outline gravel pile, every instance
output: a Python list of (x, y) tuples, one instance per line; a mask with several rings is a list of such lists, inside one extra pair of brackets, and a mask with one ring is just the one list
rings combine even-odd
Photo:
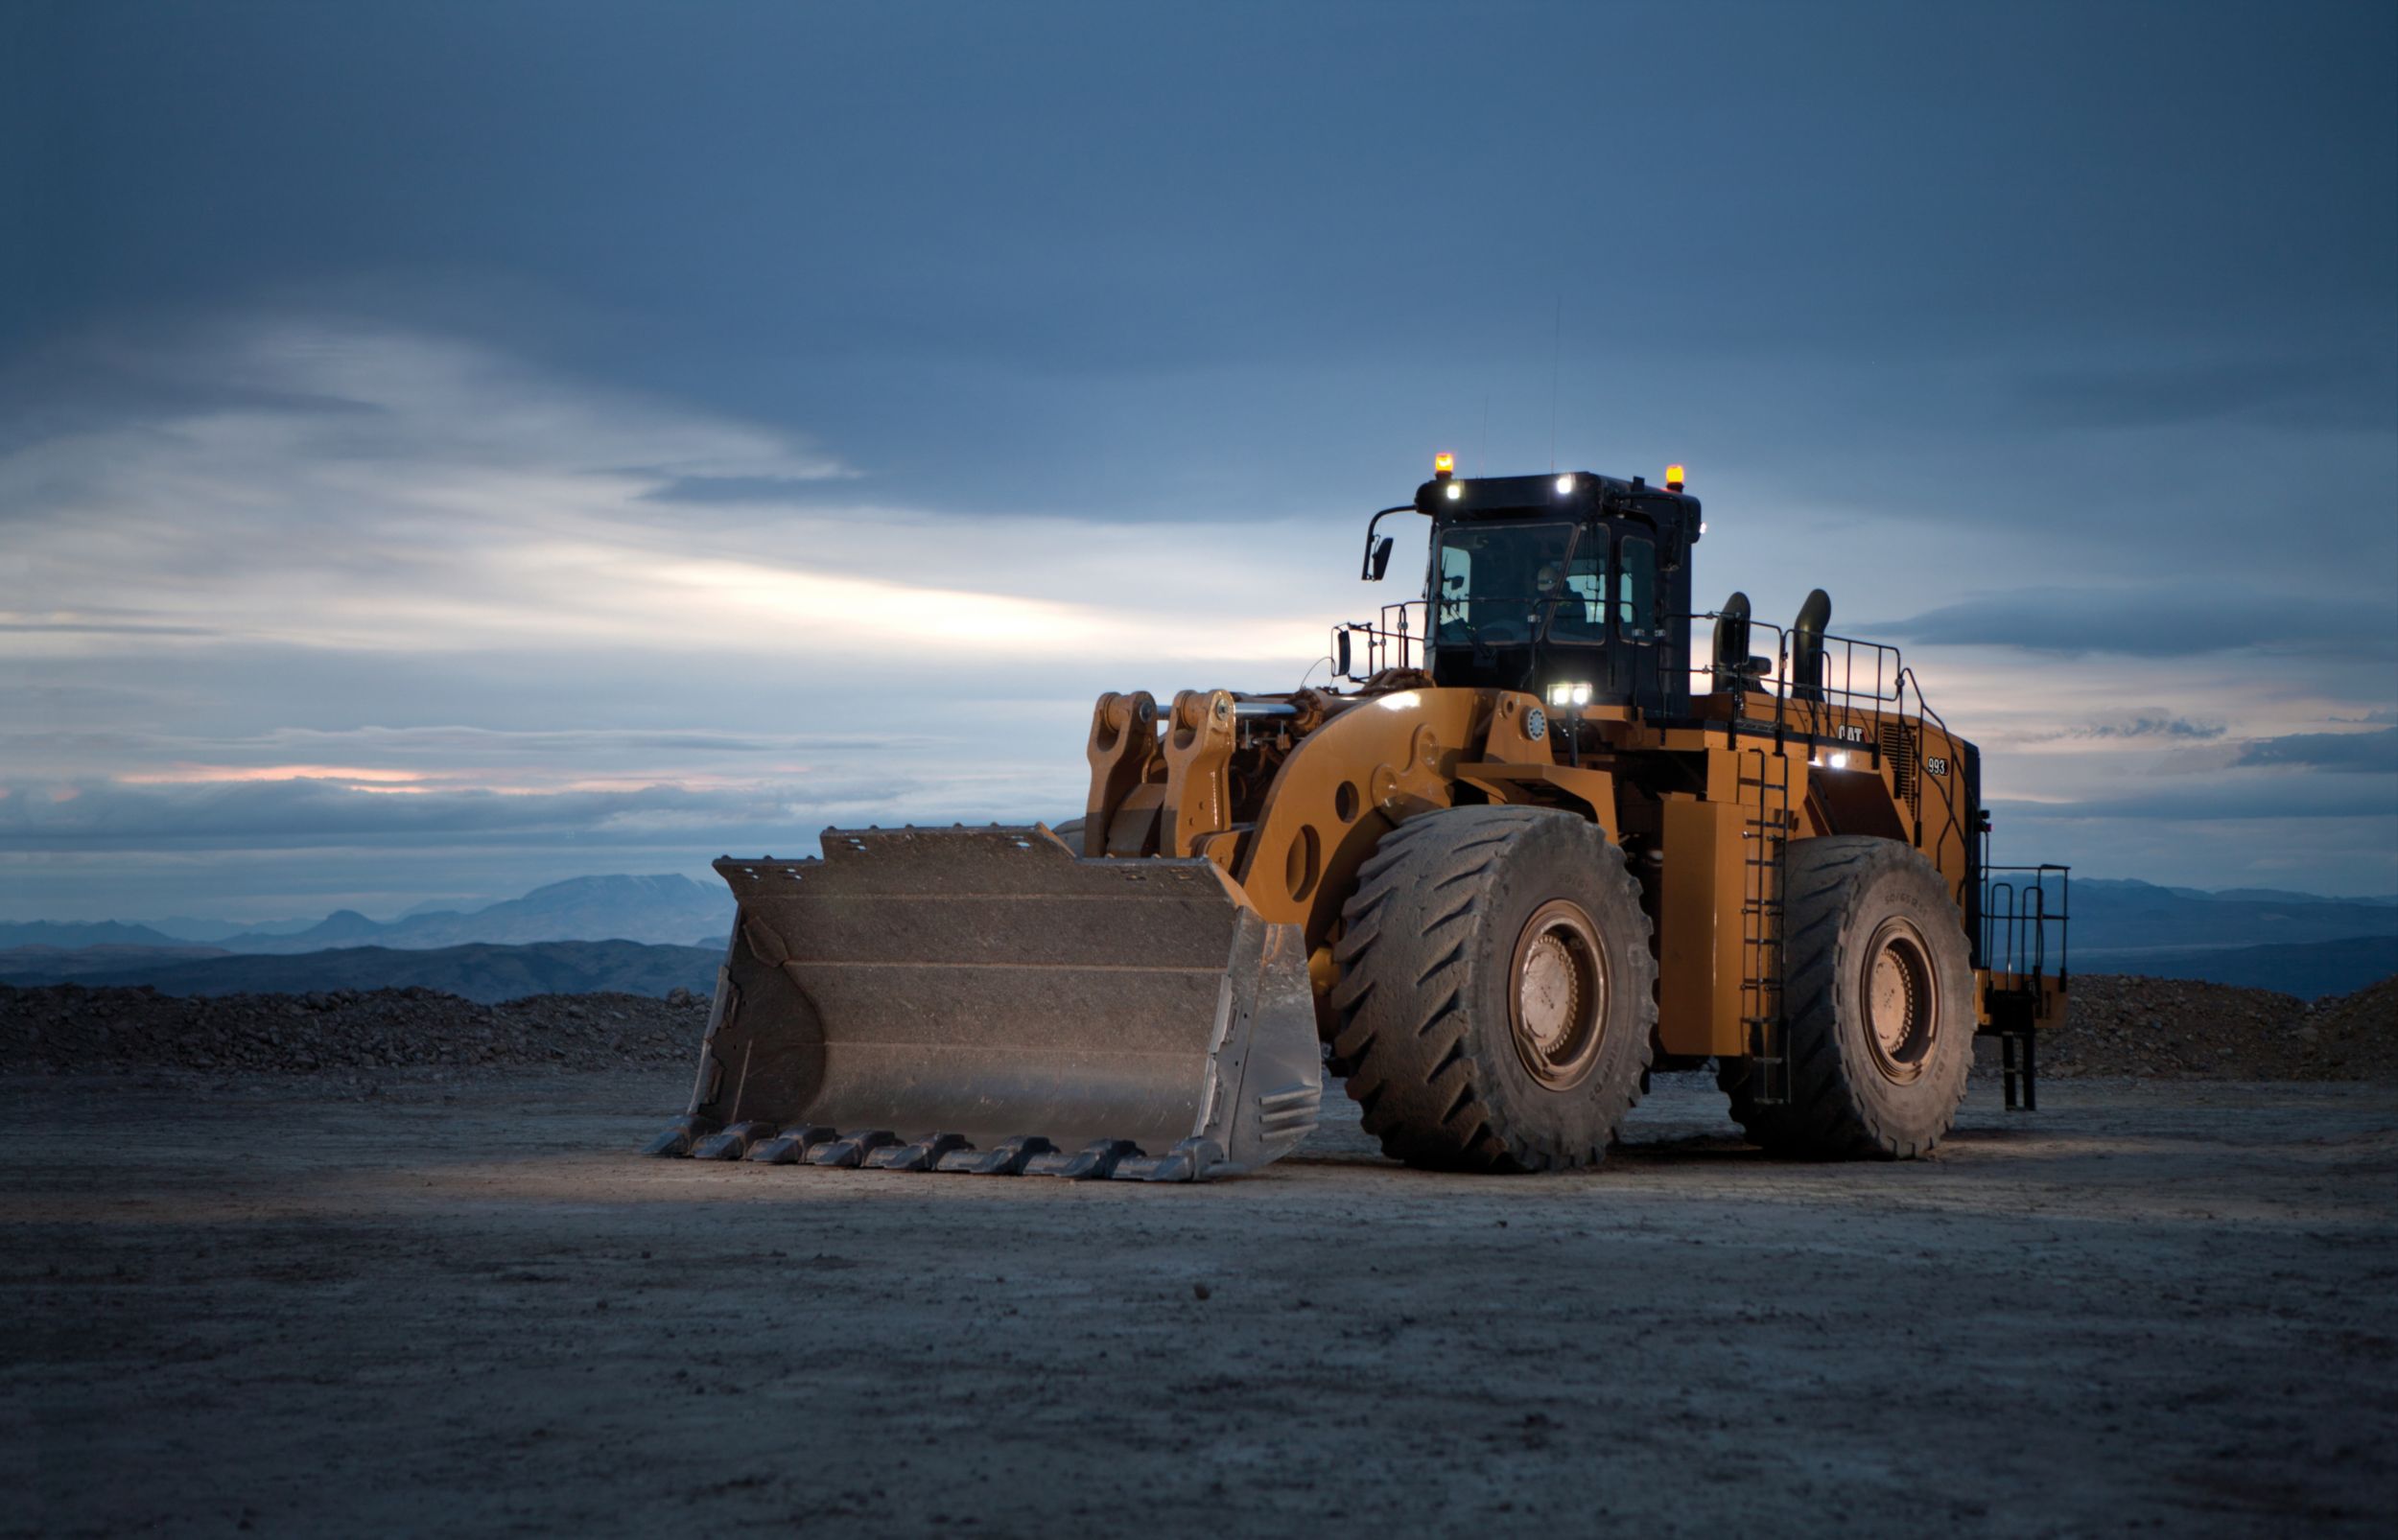
[(60, 986), (0, 989), (0, 1073), (97, 1072), (156, 1068), (275, 1072), (421, 1067), (517, 1066), (577, 1070), (691, 1063), (708, 1015), (708, 998), (678, 989), (664, 999), (623, 993), (537, 995), (490, 1006), (425, 989), (178, 997), (134, 989)]
[[(2039, 1066), (2042, 1075), (2243, 1080), (2398, 1080), (2398, 977), (2349, 995), (2325, 997), (2311, 1004), (2289, 994), (2202, 982), (2091, 974), (2074, 978), (2066, 1026), (2040, 1038)], [(1983, 1046), (1985, 1063), (1995, 1063), (1995, 1044)]]
[[(707, 1018), (707, 997), (678, 989), (664, 999), (619, 993), (537, 995), (490, 1006), (424, 989), (178, 997), (134, 989), (60, 986), (0, 989), (0, 1073), (85, 1073), (165, 1068), (241, 1072), (294, 1072), (490, 1066), (584, 1070), (689, 1064)], [(2040, 1041), (2043, 1075), (2245, 1080), (2398, 1080), (2398, 978), (2310, 1006), (2292, 995), (2189, 981), (2089, 974), (2074, 980), (2068, 1025)], [(1984, 1043), (1981, 1055), (1986, 1071), (1996, 1063), (1996, 1044)]]

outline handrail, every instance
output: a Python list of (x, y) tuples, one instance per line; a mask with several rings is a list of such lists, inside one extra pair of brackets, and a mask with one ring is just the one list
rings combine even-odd
[(1332, 655), (1336, 661), (1341, 655), (1343, 636), (1365, 639), (1366, 665), (1362, 673), (1353, 668), (1354, 655), (1352, 651), (1352, 667), (1337, 676), (1359, 683), (1390, 668), (1419, 668), (1424, 629), (1411, 626), (1409, 611), (1425, 612), (1425, 600), (1413, 599), (1382, 605), (1377, 622), (1350, 621), (1337, 624), (1332, 628)]
[[(2051, 930), (2054, 926), (2059, 982), (2069, 980), (2070, 866), (2043, 862), (2038, 865), (1985, 867), (1979, 961), (1990, 972), (2038, 978), (2046, 974)], [(2049, 877), (2056, 876), (2056, 906), (2049, 903)], [(2030, 881), (2016, 880), (2027, 874)]]
[[(1728, 686), (1769, 696), (1775, 703), (1772, 718), (1777, 733), (1792, 731), (1819, 736), (1834, 706), (1868, 712), (1886, 706), (1902, 707), (1906, 683), (1912, 676), (1897, 646), (1825, 633), (1817, 640), (1824, 665), (1819, 684), (1801, 687), (1796, 684), (1795, 631), (1751, 615), (1745, 618), (1751, 632), (1770, 631), (1775, 639), (1772, 675), (1752, 675), (1735, 666), (1709, 664), (1708, 670), (1719, 689)], [(1710, 622), (1726, 618), (1720, 610), (1663, 616), (1664, 624)], [(1870, 688), (1861, 682), (1870, 663)], [(1668, 665), (1665, 657), (1658, 658), (1660, 668)]]
[[(1827, 633), (1816, 640), (1823, 662), (1813, 686), (1797, 685), (1798, 632), (1751, 616), (1743, 617), (1751, 633), (1767, 632), (1774, 638), (1772, 673), (1752, 673), (1735, 665), (1709, 664), (1706, 670), (1716, 689), (1756, 695), (1772, 702), (1772, 711), (1751, 716), (1745, 703), (1735, 709), (1735, 720), (1769, 721), (1777, 738), (1792, 733), (1816, 740), (1831, 735), (1836, 713), (1853, 713), (1898, 725), (1901, 746), (1911, 742), (1917, 759), (1913, 795), (1919, 800), (1926, 782), (1932, 782), (1947, 818), (1927, 854), (1938, 866), (1952, 838), (1961, 845), (1959, 867), (1970, 871), (1971, 832), (1960, 808), (1959, 777), (1925, 775), (1920, 763), (1927, 722), (1954, 743), (1955, 736), (1928, 702), (1919, 680), (1897, 646)], [(1878, 772), (1888, 748), (1879, 730), (1857, 745)], [(1692, 625), (1695, 653), (1698, 624), (1726, 618), (1723, 611), (1705, 611), (1666, 618)], [(1964, 906), (1969, 877), (1961, 877), (1956, 898)], [(1922, 838), (1918, 801), (1917, 839)]]

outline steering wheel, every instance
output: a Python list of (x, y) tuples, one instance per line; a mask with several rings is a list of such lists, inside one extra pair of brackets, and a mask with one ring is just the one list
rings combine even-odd
[(1512, 620), (1497, 620), (1484, 623), (1474, 629), (1474, 641), (1479, 645), (1517, 644), (1525, 641), (1527, 634), (1524, 626)]

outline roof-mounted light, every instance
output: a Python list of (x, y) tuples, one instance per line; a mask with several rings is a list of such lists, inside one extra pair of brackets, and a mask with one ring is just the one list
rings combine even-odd
[(1679, 493), (1683, 490), (1685, 480), (1684, 466), (1678, 464), (1667, 466), (1665, 481), (1668, 491)]
[(1462, 483), (1451, 480), (1446, 483), (1446, 494), (1450, 501), (1462, 500), (1463, 492)]
[(1562, 496), (1570, 495), (1576, 488), (1576, 478), (1571, 473), (1558, 476), (1555, 482), (1556, 492)]
[(1452, 477), (1454, 469), (1454, 455), (1450, 453), (1438, 453), (1435, 457), (1434, 466), (1434, 476), (1436, 479), (1447, 479)]

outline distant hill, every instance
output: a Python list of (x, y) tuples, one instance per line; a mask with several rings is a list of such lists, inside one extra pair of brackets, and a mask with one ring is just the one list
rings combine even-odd
[[(2377, 896), (2343, 898), (2332, 898), (2285, 890), (2258, 888), (2237, 888), (2228, 890), (2195, 893), (2197, 897), (2216, 901), (2265, 901), (2311, 904), (2360, 904), (2377, 907), (2398, 907), (2398, 896)], [(2186, 893), (2192, 890), (2173, 890)]]
[(2106, 974), (2199, 981), (2274, 991), (2307, 999), (2353, 992), (2398, 972), (2398, 937), (2367, 936), (2317, 942), (2241, 947), (2104, 949), (2075, 946), (2071, 962), (2075, 974)]
[(176, 946), (181, 940), (146, 925), (109, 922), (0, 922), (0, 948), (35, 947), (75, 948), (97, 946)]
[(312, 920), (283, 920), (243, 922), (184, 916), (151, 919), (145, 924), (176, 941), (212, 945), (233, 937), (288, 934), (306, 929), (318, 922)]
[(431, 949), (476, 944), (513, 945), (574, 940), (618, 940), (678, 945), (695, 935), (726, 933), (736, 905), (728, 889), (698, 883), (677, 874), (649, 875), (602, 875), (571, 879), (538, 888), (522, 897), (465, 913), (447, 911), (411, 914), (390, 922), (378, 922), (355, 911), (340, 911), (310, 928), (288, 934), (250, 933), (219, 939), (215, 944), (231, 951), (283, 954), (364, 945), (408, 949)]
[(2379, 898), (2346, 899), (2252, 890), (2196, 895), (2137, 881), (2077, 878), (2071, 882), (2071, 943), (2075, 964), (2081, 967), (2086, 953), (2142, 948), (2199, 949), (2345, 941), (2362, 937), (2398, 937), (2398, 907)]
[(83, 977), (178, 961), (229, 955), (221, 948), (201, 945), (104, 945), (84, 946), (27, 945), (0, 947), (0, 978), (36, 974), (62, 979)]
[(662, 996), (679, 986), (702, 994), (712, 992), (721, 949), (613, 941), (571, 941), (514, 945), (471, 945), (441, 948), (406, 950), (383, 946), (343, 947), (294, 955), (224, 955), (196, 958), (155, 958), (106, 970), (20, 965), (15, 954), (0, 967), (0, 982), (23, 986), (72, 981), (92, 987), (149, 986), (165, 994), (304, 993), (421, 986), (488, 1004), (533, 994), (611, 992)]

